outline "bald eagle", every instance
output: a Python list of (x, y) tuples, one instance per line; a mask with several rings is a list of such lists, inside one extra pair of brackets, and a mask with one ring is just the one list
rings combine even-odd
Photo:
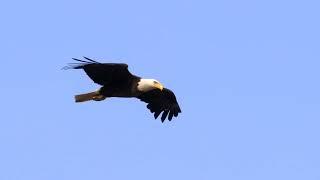
[(177, 101), (175, 95), (171, 90), (167, 89), (158, 81), (154, 79), (145, 79), (132, 74), (129, 72), (127, 64), (119, 63), (101, 63), (86, 57), (84, 57), (85, 60), (73, 58), (72, 59), (78, 62), (76, 63), (71, 63), (64, 69), (83, 69), (88, 76), (96, 83), (103, 86), (96, 91), (83, 94), (75, 95), (75, 102), (79, 103), (92, 100), (95, 101), (101, 101), (111, 97), (137, 98), (146, 103), (147, 103), (147, 108), (154, 114), (154, 118), (157, 119), (162, 112), (161, 121), (164, 122), (167, 117), (170, 122), (173, 117), (177, 117), (181, 110)]

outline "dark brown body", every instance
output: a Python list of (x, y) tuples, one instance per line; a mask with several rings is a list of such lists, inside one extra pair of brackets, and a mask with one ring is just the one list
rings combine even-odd
[(121, 97), (125, 98), (136, 97), (140, 96), (142, 93), (137, 88), (138, 83), (140, 80), (139, 76), (131, 79), (127, 82), (119, 84), (110, 84), (110, 86), (104, 86), (100, 88), (99, 93), (104, 96), (107, 97)]

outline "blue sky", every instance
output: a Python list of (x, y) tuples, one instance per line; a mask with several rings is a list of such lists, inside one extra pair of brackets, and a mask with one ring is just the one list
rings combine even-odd
[[(264, 1), (251, 0), (237, 1), (233, 0), (221, 1), (170, 0), (152, 1), (141, 0), (133, 1), (110, 0), (76, 1), (19, 1), (0, 1), (0, 44), (1, 52), (0, 91), (1, 95), (0, 136), (0, 180), (135, 179), (235, 180), (305, 179), (312, 180), (320, 179), (320, 156), (319, 133), (320, 119), (319, 50), (320, 46), (319, 1), (272, 0)], [(105, 62), (124, 62), (129, 64), (131, 72), (144, 77), (156, 78), (176, 93), (183, 112), (178, 118), (171, 122), (162, 123), (153, 119), (143, 103), (133, 99), (111, 99), (97, 103), (74, 104), (73, 95), (98, 89), (83, 72), (75, 70), (62, 71), (61, 67), (70, 62), (72, 57), (86, 56)]]

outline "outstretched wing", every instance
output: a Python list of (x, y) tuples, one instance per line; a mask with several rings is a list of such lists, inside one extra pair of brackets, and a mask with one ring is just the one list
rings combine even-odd
[(127, 64), (117, 63), (100, 63), (94, 60), (84, 57), (85, 60), (82, 60), (74, 58), (72, 59), (79, 62), (77, 63), (70, 63), (68, 67), (67, 65), (64, 69), (83, 69), (90, 78), (96, 83), (102, 85), (107, 85), (113, 82), (121, 82), (125, 83), (133, 77), (133, 75), (129, 72)]
[(181, 110), (177, 101), (175, 95), (171, 90), (164, 88), (162, 91), (157, 89), (156, 90), (152, 90), (148, 92), (144, 93), (137, 98), (141, 100), (142, 101), (148, 103), (147, 107), (154, 115), (155, 119), (157, 119), (162, 112), (161, 121), (164, 122), (168, 115), (168, 120), (171, 121), (174, 115), (176, 118), (180, 112), (181, 114)]

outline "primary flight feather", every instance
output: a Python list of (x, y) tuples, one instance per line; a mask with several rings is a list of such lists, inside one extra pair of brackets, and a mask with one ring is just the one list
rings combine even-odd
[(72, 63), (68, 66), (64, 68), (69, 69), (83, 69), (90, 78), (96, 83), (102, 86), (99, 90), (85, 94), (75, 95), (75, 102), (83, 102), (92, 100), (97, 101), (101, 101), (107, 98), (112, 97), (137, 98), (144, 102), (148, 104), (147, 107), (154, 115), (156, 120), (162, 112), (161, 119), (163, 123), (167, 117), (170, 122), (173, 117), (177, 117), (181, 110), (177, 101), (175, 94), (171, 90), (164, 88), (162, 84), (158, 81), (154, 79), (147, 79), (139, 77), (130, 73), (128, 69), (128, 65), (121, 63), (100, 63), (96, 61), (86, 57), (84, 57), (85, 60), (83, 60), (72, 58), (79, 63)]

